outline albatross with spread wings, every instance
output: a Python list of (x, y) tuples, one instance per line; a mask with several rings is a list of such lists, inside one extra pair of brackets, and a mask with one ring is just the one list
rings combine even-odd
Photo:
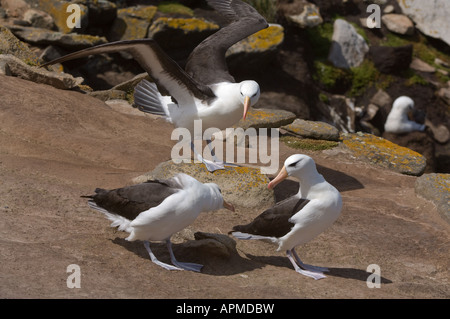
[[(228, 70), (225, 56), (226, 50), (234, 44), (258, 31), (268, 27), (266, 20), (251, 6), (239, 0), (207, 0), (208, 4), (226, 18), (229, 24), (207, 38), (197, 46), (189, 56), (184, 70), (162, 50), (153, 39), (146, 39), (112, 42), (72, 53), (44, 64), (44, 66), (97, 54), (125, 51), (129, 53), (153, 79), (154, 83), (144, 80), (135, 89), (135, 103), (141, 111), (162, 115), (176, 127), (187, 128), (194, 137), (194, 120), (202, 120), (203, 129), (214, 127), (222, 130), (233, 125), (239, 121), (242, 116), (245, 120), (248, 109), (258, 101), (260, 93), (260, 89), (257, 82), (250, 80), (237, 83)], [(193, 140), (191, 146), (194, 152), (210, 171), (224, 168), (224, 163), (217, 160), (212, 153), (214, 161), (208, 161), (195, 151)], [(168, 92), (170, 96), (162, 96), (161, 92)], [(206, 140), (209, 145), (212, 140)]]

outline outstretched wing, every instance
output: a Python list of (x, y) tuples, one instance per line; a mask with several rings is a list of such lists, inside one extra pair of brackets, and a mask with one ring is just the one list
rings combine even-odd
[(121, 41), (104, 44), (72, 53), (44, 64), (41, 66), (45, 66), (70, 60), (85, 57), (91, 55), (124, 51), (130, 53), (133, 57), (151, 77), (159, 87), (165, 90), (176, 99), (179, 105), (192, 105), (194, 98), (204, 101), (215, 97), (211, 89), (204, 85), (200, 84), (178, 66), (179, 65), (166, 54), (153, 39), (141, 39), (139, 40)]
[(235, 82), (234, 78), (229, 74), (226, 62), (225, 55), (229, 47), (243, 39), (263, 29), (269, 27), (267, 21), (250, 5), (239, 0), (207, 0), (208, 4), (222, 15), (229, 21), (228, 25), (207, 38), (195, 48), (189, 57), (186, 66), (186, 72), (199, 82), (205, 85), (209, 85), (221, 82)]

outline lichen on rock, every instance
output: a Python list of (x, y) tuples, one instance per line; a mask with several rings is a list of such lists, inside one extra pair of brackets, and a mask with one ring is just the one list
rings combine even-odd
[(407, 148), (402, 147), (387, 140), (370, 134), (360, 133), (346, 133), (341, 135), (345, 147), (352, 152), (353, 155), (358, 158), (391, 170), (404, 174), (418, 176), (424, 172), (426, 165), (426, 160), (424, 156)]

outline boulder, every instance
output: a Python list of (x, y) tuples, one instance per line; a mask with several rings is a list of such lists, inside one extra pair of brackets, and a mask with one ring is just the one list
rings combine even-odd
[(33, 53), (25, 43), (21, 41), (6, 27), (0, 25), (0, 54), (10, 54), (16, 57), (29, 64), (37, 64), (38, 60), (37, 56)]
[(429, 174), (425, 174), (416, 179), (415, 187), (415, 191), (417, 195), (433, 202), (436, 206), (437, 210), (444, 220), (450, 223), (450, 174), (441, 174), (431, 173)]
[(367, 52), (369, 51), (369, 47), (363, 37), (357, 33), (356, 29), (348, 22), (342, 19), (336, 19), (334, 23), (334, 27), (332, 39), (332, 43), (329, 54), (328, 59), (334, 66), (346, 69), (359, 66), (363, 61)]
[(325, 140), (338, 141), (339, 139), (339, 133), (338, 129), (331, 125), (324, 122), (316, 121), (310, 121), (299, 119), (297, 119), (292, 123), (281, 128), (291, 133), (303, 137), (308, 138)]
[(370, 46), (369, 54), (375, 66), (380, 72), (390, 74), (398, 74), (405, 70), (409, 69), (412, 59), (413, 48), (412, 44), (397, 47), (379, 46)]
[(178, 49), (189, 50), (189, 52), (205, 38), (219, 30), (219, 25), (202, 19), (192, 18), (174, 18), (162, 17), (155, 20), (150, 27), (148, 31), (148, 37), (154, 39), (164, 50)]
[(226, 55), (230, 69), (239, 66), (239, 68), (252, 69), (256, 69), (260, 70), (262, 66), (272, 59), (276, 56), (278, 47), (284, 42), (284, 29), (281, 25), (275, 24), (270, 24), (268, 28), (262, 30), (242, 40), (235, 44), (227, 50)]
[(436, 94), (442, 100), (448, 105), (450, 105), (450, 87), (443, 87), (438, 90)]
[(43, 11), (35, 9), (29, 9), (24, 13), (23, 20), (29, 23), (30, 26), (39, 28), (50, 29), (50, 30), (55, 28), (55, 26), (54, 19), (47, 13)]
[(284, 125), (290, 124), (295, 120), (296, 116), (294, 113), (284, 110), (266, 109), (258, 108), (260, 109), (250, 108), (247, 114), (247, 118), (245, 120), (241, 120), (236, 124), (232, 127), (240, 127), (245, 130), (251, 127), (256, 129), (261, 128), (278, 128)]
[(0, 7), (4, 8), (5, 9), (8, 16), (15, 17), (21, 17), (27, 9), (28, 10), (30, 6), (28, 4), (25, 0), (1, 0), (0, 3)]
[(287, 20), (297, 26), (304, 28), (309, 28), (314, 27), (321, 24), (323, 21), (322, 17), (321, 17), (319, 8), (315, 4), (308, 3), (303, 7), (303, 11), (301, 13), (297, 14), (286, 15)]
[(67, 23), (67, 20), (72, 13), (67, 11), (68, 6), (72, 4), (72, 2), (68, 2), (57, 0), (39, 0), (39, 8), (51, 15), (53, 18), (56, 26), (60, 32), (65, 34), (74, 32), (81, 33), (87, 29), (88, 25), (89, 10), (87, 6), (81, 3), (77, 3), (80, 9), (80, 28), (72, 27)]
[(70, 89), (78, 86), (83, 82), (83, 78), (75, 78), (71, 75), (66, 73), (51, 72), (39, 67), (34, 67), (27, 64), (18, 58), (12, 55), (0, 55), (0, 65), (7, 65), (7, 69), (10, 75), (34, 82), (39, 83), (50, 85), (59, 89)]
[(110, 31), (107, 37), (111, 41), (128, 40), (141, 39), (147, 37), (147, 31), (157, 11), (157, 6), (133, 6), (117, 10), (117, 16), (113, 23)]
[(399, 34), (404, 35), (413, 35), (414, 33), (414, 25), (410, 19), (407, 16), (399, 14), (384, 14), (381, 19), (382, 21), (389, 31)]
[(268, 177), (260, 172), (260, 168), (242, 167), (227, 167), (223, 170), (218, 170), (212, 173), (208, 172), (204, 164), (196, 163), (184, 163), (176, 164), (171, 160), (159, 164), (153, 171), (133, 179), (133, 183), (141, 183), (153, 179), (167, 178), (172, 177), (178, 173), (185, 173), (195, 178), (202, 183), (210, 182), (215, 183), (219, 186), (226, 201), (238, 207), (260, 207), (268, 205), (273, 205), (275, 202), (273, 191), (268, 189), (267, 185), (270, 181)]
[(11, 26), (10, 28), (14, 35), (26, 42), (36, 45), (55, 45), (70, 50), (79, 50), (97, 45), (106, 43), (107, 42), (106, 38), (92, 35), (73, 33), (62, 33), (40, 28), (16, 26)]
[(410, 68), (417, 71), (428, 73), (434, 73), (436, 70), (436, 68), (430, 65), (422, 60), (418, 58), (414, 57), (410, 65)]
[(450, 45), (450, 21), (448, 14), (450, 11), (450, 1), (446, 0), (430, 0), (426, 1), (414, 0), (397, 0), (397, 2), (401, 8), (404, 14), (413, 20), (419, 30), (428, 36), (439, 39)]
[(426, 165), (426, 158), (420, 154), (409, 149), (395, 144), (383, 138), (369, 134), (359, 133), (346, 133), (341, 135), (344, 147), (346, 148), (357, 158), (390, 170), (403, 174), (416, 176), (420, 176), (424, 172)]

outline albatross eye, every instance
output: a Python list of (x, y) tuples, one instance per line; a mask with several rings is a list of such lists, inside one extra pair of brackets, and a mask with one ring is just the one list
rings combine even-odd
[(299, 160), (288, 165), (288, 167), (293, 167), (297, 165), (301, 160), (300, 158)]

